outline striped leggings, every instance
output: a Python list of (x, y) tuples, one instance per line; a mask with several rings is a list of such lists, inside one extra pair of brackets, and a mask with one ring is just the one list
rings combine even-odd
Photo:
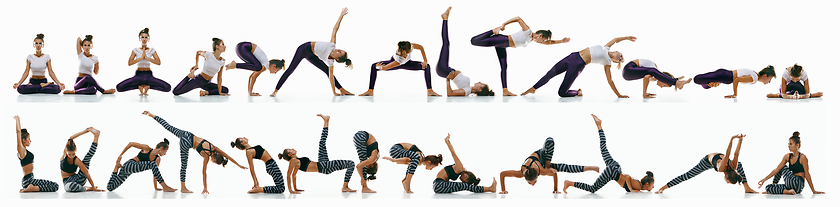
[(189, 154), (189, 150), (192, 148), (194, 140), (194, 135), (187, 131), (181, 130), (175, 127), (170, 125), (163, 119), (158, 116), (155, 116), (154, 119), (167, 130), (180, 139), (179, 145), (180, 151), (181, 162), (180, 175), (180, 181), (185, 183), (186, 179), (186, 172)]
[(267, 186), (263, 187), (263, 192), (266, 193), (283, 193), (285, 190), (285, 186), (282, 172), (280, 170), (274, 159), (270, 159), (269, 161), (265, 162), (266, 168), (266, 172), (270, 175), (272, 176), (275, 186)]
[[(369, 134), (365, 131), (358, 131), (354, 136), (353, 140), (360, 162), (366, 161), (369, 157), (367, 155), (367, 143), (369, 136)], [(367, 166), (365, 166), (362, 170), (362, 179), (367, 179), (368, 176), (367, 171)]]
[[(783, 194), (783, 190), (792, 189), (797, 193), (795, 194), (800, 194), (805, 186), (805, 182), (803, 178), (795, 175), (790, 171), (788, 166), (786, 166), (774, 175), (773, 184), (770, 184), (765, 187), (766, 192), (773, 194)], [(783, 177), (785, 184), (778, 184), (779, 180)]]
[(324, 174), (329, 174), (335, 171), (339, 170), (346, 169), (345, 177), (344, 178), (344, 182), (349, 182), (352, 175), (354, 171), (355, 163), (350, 160), (329, 160), (326, 145), (326, 141), (328, 133), (328, 127), (323, 127), (321, 137), (319, 144), (318, 164), (317, 162), (318, 172)]
[(433, 189), (435, 193), (449, 193), (467, 190), (476, 193), (484, 193), (484, 187), (465, 183), (461, 182), (451, 182), (440, 178), (436, 178), (433, 182)]
[[(80, 169), (77, 174), (71, 176), (64, 179), (63, 180), (65, 191), (70, 192), (83, 192), (86, 190), (84, 186), (87, 182), (87, 178), (85, 174), (83, 174)], [(82, 161), (86, 168), (89, 170), (90, 162), (91, 159), (94, 155), (96, 151), (98, 143), (92, 143), (88, 152)]]
[[(545, 141), (543, 147), (534, 153), (537, 153), (541, 161), (540, 165), (543, 165), (546, 160), (552, 160), (555, 147), (555, 143), (552, 137), (548, 137)], [(576, 173), (584, 172), (584, 166), (576, 165), (571, 165), (560, 163), (550, 163), (550, 167), (555, 169), (559, 172)]]
[(163, 183), (164, 180), (160, 173), (156, 162), (152, 161), (144, 161), (138, 162), (131, 159), (123, 164), (118, 173), (113, 171), (107, 185), (107, 190), (112, 191), (119, 187), (130, 175), (136, 173), (144, 171), (151, 169), (154, 177), (158, 183)]
[(417, 167), (421, 158), (421, 157), (418, 153), (404, 149), (402, 145), (400, 144), (396, 144), (391, 147), (389, 151), (391, 157), (395, 159), (406, 157), (410, 158), (411, 160), (407, 169), (406, 174), (406, 175), (410, 174), (414, 174)]
[(606, 165), (606, 167), (599, 177), (595, 181), (594, 185), (589, 185), (584, 183), (576, 182), (574, 183), (574, 187), (594, 193), (604, 186), (607, 183), (612, 180), (617, 181), (622, 173), (621, 168), (618, 162), (614, 161), (609, 152), (606, 145), (606, 140), (605, 135), (603, 130), (599, 130), (600, 142), (600, 148), (602, 157)]
[[(713, 169), (713, 165), (708, 161), (708, 156), (704, 156), (697, 165), (687, 172), (675, 178), (667, 183), (668, 189), (682, 182), (692, 178), (697, 175), (709, 169)], [(736, 170), (742, 177), (742, 183), (747, 183), (747, 178), (743, 169), (741, 162), (738, 162), (737, 165)]]
[(30, 185), (38, 186), (39, 188), (39, 192), (55, 192), (57, 191), (59, 187), (57, 183), (52, 181), (41, 179), (35, 179), (34, 177), (34, 173), (30, 173), (26, 175), (25, 175), (22, 180), (22, 186), (25, 190)]

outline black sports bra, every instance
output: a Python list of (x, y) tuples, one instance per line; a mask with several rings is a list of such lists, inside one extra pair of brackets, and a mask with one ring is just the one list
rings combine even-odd
[(718, 153), (718, 154), (713, 155), (711, 163), (713, 167), (716, 171), (719, 171), (717, 161), (723, 159), (723, 154)]
[(34, 161), (34, 153), (33, 155), (30, 151), (26, 150), (26, 154), (27, 153), (23, 159), (19, 158), (21, 166), (22, 167), (23, 167), (27, 165), (32, 164)]
[[(540, 163), (540, 161), (538, 157), (534, 156), (529, 156), (521, 166), (524, 167), (528, 168), (531, 167), (536, 161), (536, 163)], [(526, 162), (528, 162), (528, 160), (532, 160), (531, 163), (526, 166), (525, 163)], [(538, 168), (539, 170), (539, 167)]]
[(301, 157), (297, 158), (300, 162), (299, 170), (306, 172), (307, 169), (310, 162), (311, 162), (309, 158), (307, 157)]
[(254, 149), (255, 151), (255, 155), (254, 155), (253, 159), (261, 159), (262, 156), (265, 150), (260, 145), (256, 145), (258, 146), (255, 146), (247, 149)]
[[(209, 141), (204, 140), (203, 139), (195, 149), (199, 154), (203, 151), (214, 152), (215, 152), (215, 148), (212, 143), (207, 142)], [(203, 143), (205, 143), (206, 141), (209, 145), (209, 149), (204, 149), (203, 147)]]
[(70, 173), (74, 173), (77, 171), (78, 167), (78, 166), (75, 165), (75, 159), (73, 159), (73, 164), (71, 164), (67, 161), (67, 157), (66, 157), (60, 161), (60, 169), (65, 172)]
[(792, 159), (792, 155), (790, 156), (788, 162), (789, 168), (794, 174), (799, 173), (801, 173), (805, 171), (803, 166), (800, 161), (801, 157), (801, 152), (798, 157), (797, 162), (792, 164), (790, 162), (791, 157)]
[(422, 157), (424, 157), (424, 155), (422, 151), (415, 145), (412, 145), (408, 150), (419, 154)]
[(149, 152), (145, 153), (142, 152), (142, 151), (138, 153), (137, 157), (139, 161), (153, 161), (157, 159), (158, 158), (157, 154), (154, 159), (151, 159), (151, 149)]
[(379, 151), (378, 148), (378, 142), (375, 142), (371, 144), (366, 146), (367, 156), (368, 157), (370, 157), (372, 154), (374, 150)]
[(453, 168), (454, 164), (453, 165), (449, 165), (445, 167), (444, 168), (445, 171), (449, 180), (455, 180), (459, 178), (460, 174), (456, 173)]

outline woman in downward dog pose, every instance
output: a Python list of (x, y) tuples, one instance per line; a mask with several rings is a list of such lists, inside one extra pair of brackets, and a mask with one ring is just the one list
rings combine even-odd
[[(566, 43), (570, 41), (568, 37), (558, 40), (551, 40), (551, 36), (552, 34), (550, 30), (539, 30), (534, 33), (526, 23), (519, 17), (515, 17), (505, 22), (500, 26), (475, 36), (471, 40), (472, 45), (486, 47), (494, 47), (501, 67), (501, 78), (504, 96), (516, 96), (515, 94), (508, 91), (507, 84), (507, 59), (506, 48), (508, 47), (519, 48), (525, 48), (530, 42), (534, 41), (541, 44), (548, 45)], [(505, 26), (514, 22), (517, 22), (520, 26), (522, 30), (510, 35), (503, 35), (499, 32), (505, 30)]]
[(261, 73), (268, 70), (272, 75), (285, 68), (285, 60), (273, 59), (269, 60), (263, 50), (255, 44), (250, 42), (239, 42), (236, 47), (236, 53), (245, 63), (237, 63), (233, 61), (226, 66), (226, 70), (237, 68), (253, 71), (249, 78), (248, 85), (248, 93), (252, 96), (260, 96), (260, 93), (253, 93), (253, 87), (256, 81), (257, 77), (261, 75)]
[(413, 193), (410, 188), (411, 181), (418, 165), (425, 165), (427, 170), (431, 170), (438, 166), (442, 161), (442, 155), (424, 155), (422, 151), (415, 145), (410, 143), (399, 143), (394, 145), (393, 145), (389, 151), (391, 157), (384, 157), (382, 158), (399, 164), (409, 165), (408, 166), (405, 177), (402, 181), (402, 184), (406, 193)]
[[(289, 66), (276, 85), (275, 90), (271, 95), (273, 98), (288, 78), (294, 71), (300, 62), (305, 59), (328, 75), (331, 89), (335, 96), (344, 95), (355, 95), (344, 89), (334, 76), (333, 71), (334, 62), (344, 63), (346, 67), (352, 69), (352, 61), (349, 59), (346, 51), (336, 48), (336, 35), (343, 17), (348, 13), (348, 8), (343, 8), (341, 13), (332, 31), (330, 42), (315, 41), (303, 43), (298, 47), (292, 60)], [(338, 93), (334, 90), (338, 88), (340, 93)]]
[[(92, 127), (88, 127), (83, 131), (72, 135), (68, 140), (65, 146), (64, 155), (60, 162), (60, 166), (62, 178), (64, 185), (65, 191), (70, 192), (99, 191), (104, 191), (97, 188), (93, 181), (92, 177), (89, 172), (90, 162), (97, 149), (100, 131)], [(94, 139), (84, 159), (79, 159), (76, 155), (76, 150), (77, 148), (74, 139), (88, 132), (94, 135)], [(91, 182), (91, 187), (86, 187), (84, 186), (87, 181)]]
[(656, 81), (656, 84), (662, 88), (667, 87), (675, 86), (675, 90), (682, 89), (686, 83), (690, 83), (692, 79), (684, 80), (679, 80), (684, 77), (675, 77), (667, 72), (662, 72), (658, 70), (658, 66), (652, 61), (647, 59), (638, 59), (631, 61), (626, 64), (622, 73), (624, 79), (629, 81), (634, 80), (643, 79), (643, 98), (656, 98), (656, 94), (647, 93), (647, 89), (650, 81)]
[(182, 130), (170, 125), (162, 118), (144, 110), (143, 114), (151, 117), (167, 130), (180, 139), (179, 145), (180, 149), (181, 161), (180, 179), (181, 183), (181, 193), (193, 193), (186, 188), (186, 172), (189, 155), (189, 149), (193, 149), (203, 157), (203, 167), (202, 171), (203, 177), (203, 184), (204, 188), (201, 194), (209, 194), (207, 187), (207, 164), (211, 161), (214, 163), (223, 167), (230, 161), (242, 169), (250, 169), (239, 164), (221, 149), (204, 139), (195, 135), (190, 132)]
[[(767, 176), (758, 182), (759, 188), (772, 176), (773, 180), (772, 184), (767, 185), (764, 194), (789, 194), (793, 195), (802, 193), (806, 179), (814, 195), (815, 194), (824, 194), (824, 192), (816, 191), (812, 182), (809, 170), (808, 159), (805, 155), (800, 153), (801, 141), (797, 130), (788, 140), (788, 149), (792, 152), (785, 155), (777, 167)], [(784, 184), (778, 184), (779, 180), (784, 178)]]
[(780, 93), (772, 93), (767, 95), (768, 98), (802, 99), (811, 98), (815, 98), (820, 97), (824, 94), (821, 92), (810, 93), (810, 89), (808, 77), (807, 72), (802, 69), (803, 68), (796, 63), (794, 66), (786, 68), (782, 76), (782, 82), (780, 88)]
[(65, 90), (63, 94), (80, 94), (93, 95), (98, 91), (104, 94), (112, 94), (117, 90), (113, 89), (105, 89), (101, 87), (93, 77), (93, 75), (99, 73), (99, 64), (98, 57), (90, 53), (92, 46), (92, 35), (86, 35), (84, 40), (80, 38), (77, 38), (76, 51), (80, 62), (79, 69), (79, 73), (74, 86), (74, 90)]
[(607, 148), (605, 135), (601, 125), (601, 120), (596, 116), (593, 113), (592, 116), (599, 131), (600, 141), (600, 148), (602, 157), (606, 165), (604, 171), (597, 179), (593, 185), (591, 185), (579, 182), (573, 182), (568, 180), (564, 181), (564, 186), (563, 190), (565, 194), (568, 188), (573, 186), (580, 189), (594, 193), (610, 181), (615, 181), (618, 185), (623, 187), (628, 192), (639, 192), (642, 190), (651, 191), (655, 182), (653, 173), (651, 171), (647, 171), (645, 176), (640, 180), (633, 179), (630, 175), (622, 173), (621, 167), (617, 161), (613, 160)]
[[(385, 71), (393, 69), (418, 70), (423, 70), (427, 91), (427, 96), (441, 96), (432, 90), (431, 83), (431, 74), (424, 48), (419, 44), (406, 41), (402, 41), (398, 43), (398, 48), (396, 52), (390, 60), (377, 62), (371, 65), (369, 88), (365, 93), (358, 95), (361, 96), (374, 96), (373, 92), (377, 76), (377, 71), (381, 70)], [(423, 62), (420, 62), (411, 60), (411, 52), (415, 49), (420, 50), (423, 58)]]
[[(35, 53), (27, 56), (27, 65), (23, 75), (19, 81), (12, 86), (21, 94), (43, 93), (50, 94), (57, 94), (64, 90), (64, 85), (56, 77), (51, 66), (51, 59), (49, 55), (45, 54), (41, 51), (44, 46), (44, 34), (37, 34), (35, 39), (33, 41), (33, 46), (36, 50)], [(28, 84), (22, 84), (30, 72), (31, 71), (32, 75)], [(46, 72), (48, 71), (50, 76), (56, 83), (48, 82), (46, 78)]]
[[(253, 188), (247, 192), (250, 193), (283, 193), (285, 190), (285, 186), (283, 176), (275, 160), (271, 157), (269, 152), (259, 145), (252, 147), (249, 143), (249, 138), (241, 137), (231, 142), (231, 147), (236, 147), (237, 149), (244, 150), (248, 162), (251, 175), (254, 182)], [(265, 168), (267, 173), (272, 176), (275, 186), (270, 186), (260, 187), (259, 182), (254, 171), (253, 162), (254, 159), (263, 161), (266, 166)]]
[(637, 37), (631, 36), (619, 37), (613, 39), (603, 46), (599, 45), (590, 46), (578, 52), (574, 52), (558, 62), (532, 87), (520, 95), (524, 95), (533, 93), (548, 82), (549, 80), (558, 75), (565, 72), (565, 76), (561, 85), (558, 91), (558, 95), (562, 97), (567, 97), (582, 96), (582, 90), (569, 90), (572, 84), (585, 67), (587, 65), (591, 63), (600, 64), (604, 66), (605, 73), (608, 83), (617, 97), (622, 98), (628, 98), (628, 96), (620, 94), (616, 88), (612, 79), (610, 68), (613, 63), (617, 63), (617, 68), (621, 68), (621, 63), (624, 62), (623, 54), (617, 51), (610, 51), (610, 48), (616, 43), (626, 40), (635, 41)]
[(500, 177), (501, 189), (500, 194), (506, 194), (508, 193), (505, 188), (505, 177), (513, 177), (520, 178), (524, 177), (527, 182), (532, 186), (536, 184), (537, 179), (539, 175), (548, 176), (552, 176), (554, 179), (554, 188), (553, 193), (561, 193), (558, 189), (558, 178), (556, 173), (558, 172), (578, 173), (586, 171), (592, 171), (599, 172), (600, 167), (594, 166), (587, 166), (571, 165), (560, 163), (551, 163), (553, 156), (555, 143), (552, 137), (547, 137), (542, 148), (532, 153), (521, 166), (519, 170), (510, 170), (501, 172)]
[[(212, 38), (213, 44), (213, 49), (212, 53), (205, 51), (196, 51), (195, 64), (190, 70), (188, 74), (172, 91), (174, 95), (180, 95), (201, 87), (200, 96), (211, 95), (230, 95), (226, 93), (230, 90), (222, 85), (222, 74), (225, 60), (221, 57), (221, 53), (225, 52), (226, 47), (223, 41), (218, 38)], [(200, 68), (198, 66), (199, 57), (203, 57), (205, 59), (202, 71), (198, 77), (193, 73)], [(209, 82), (218, 74), (217, 84)]]
[[(726, 154), (718, 153), (711, 153), (703, 157), (697, 165), (684, 174), (673, 179), (659, 189), (656, 193), (661, 193), (666, 189), (668, 189), (705, 171), (713, 168), (715, 171), (724, 173), (724, 177), (727, 183), (732, 184), (742, 183), (745, 193), (758, 193), (749, 187), (742, 165), (738, 160), (740, 153), (741, 144), (745, 135), (741, 134), (739, 135), (735, 135), (729, 140), (729, 144), (726, 150)], [(735, 153), (729, 153), (732, 147), (732, 142), (736, 139), (738, 139), (738, 144), (734, 152)]]
[[(436, 67), (436, 73), (441, 77), (446, 78), (447, 92), (447, 96), (468, 96), (473, 93), (479, 96), (493, 96), (496, 94), (491, 90), (490, 90), (487, 84), (478, 82), (470, 86), (470, 79), (460, 71), (454, 69), (449, 66), (449, 54), (450, 44), (448, 34), (448, 18), (451, 7), (449, 7), (441, 16), (443, 20), (442, 27), (442, 35), (441, 33), (443, 44), (440, 53), (439, 60)], [(451, 87), (450, 81), (454, 81), (458, 89), (453, 90)]]
[(767, 84), (776, 76), (773, 66), (769, 65), (759, 72), (749, 69), (741, 69), (735, 70), (719, 69), (715, 71), (694, 76), (694, 83), (695, 83), (706, 89), (719, 86), (721, 84), (732, 84), (733, 88), (733, 94), (725, 96), (725, 98), (737, 98), (737, 91), (739, 83), (755, 84), (757, 82), (761, 82)]
[[(155, 180), (154, 185), (154, 190), (162, 190), (165, 192), (173, 192), (177, 190), (172, 188), (166, 184), (158, 168), (160, 164), (162, 156), (166, 155), (169, 148), (169, 141), (166, 139), (157, 144), (154, 149), (147, 145), (134, 142), (130, 142), (119, 155), (116, 161), (116, 164), (109, 180), (107, 187), (108, 191), (113, 191), (117, 188), (132, 174), (144, 171), (151, 169)], [(123, 164), (121, 166), (120, 162), (125, 152), (132, 148), (140, 149), (138, 155), (128, 160)], [(157, 183), (161, 184), (162, 188), (158, 188)]]
[(376, 179), (375, 175), (378, 171), (378, 164), (379, 152), (378, 143), (372, 134), (365, 131), (358, 131), (354, 136), (354, 145), (360, 160), (359, 164), (356, 165), (356, 170), (362, 179), (361, 178), (362, 193), (375, 193), (377, 192), (372, 190), (367, 186), (367, 181)]
[(311, 172), (316, 172), (324, 174), (329, 174), (336, 171), (346, 169), (343, 183), (342, 192), (357, 192), (349, 188), (349, 181), (353, 173), (355, 164), (352, 160), (331, 160), (329, 159), (326, 147), (326, 141), (328, 133), (330, 116), (318, 114), (324, 121), (324, 123), (319, 144), (318, 161), (312, 161), (307, 157), (298, 157), (295, 149), (286, 149), (281, 153), (278, 156), (289, 162), (287, 180), (289, 180), (289, 192), (292, 194), (298, 194), (303, 191), (297, 188), (296, 179), (296, 175), (298, 171)]
[(138, 35), (141, 43), (141, 47), (133, 49), (128, 61), (129, 66), (137, 64), (137, 69), (134, 76), (121, 82), (117, 86), (117, 91), (122, 92), (130, 90), (138, 89), (141, 96), (147, 96), (149, 89), (157, 90), (163, 92), (169, 92), (171, 89), (171, 85), (164, 81), (153, 76), (153, 74), (150, 68), (151, 64), (160, 65), (160, 59), (155, 49), (147, 46), (150, 39), (148, 28), (144, 28)]
[(22, 189), (18, 191), (22, 193), (27, 192), (53, 192), (57, 191), (59, 187), (58, 184), (52, 181), (40, 179), (35, 179), (33, 171), (34, 169), (34, 155), (27, 148), (31, 143), (31, 136), (26, 129), (21, 128), (20, 120), (19, 116), (14, 116), (16, 123), (17, 154), (23, 171), (24, 176), (21, 182)]
[[(436, 178), (433, 182), (433, 189), (435, 193), (451, 193), (461, 191), (470, 191), (476, 193), (480, 193), (489, 192), (494, 193), (496, 190), (496, 181), (494, 177), (491, 186), (485, 187), (479, 186), (481, 179), (477, 177), (471, 172), (466, 170), (456, 154), (452, 145), (450, 142), (450, 136), (448, 133), (445, 141), (455, 164), (446, 166), (437, 174)], [(459, 180), (462, 182), (453, 182), (448, 180)]]

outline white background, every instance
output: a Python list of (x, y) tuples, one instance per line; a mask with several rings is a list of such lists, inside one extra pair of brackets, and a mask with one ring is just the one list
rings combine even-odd
[[(620, 36), (635, 35), (639, 41), (618, 43), (612, 49), (623, 52), (628, 60), (643, 58), (655, 60), (662, 70), (688, 77), (718, 69), (748, 68), (758, 70), (771, 63), (780, 70), (797, 62), (809, 72), (812, 91), (825, 91), (829, 97), (805, 101), (765, 100), (763, 95), (778, 90), (779, 80), (767, 85), (741, 85), (739, 99), (722, 99), (731, 92), (731, 85), (704, 91), (693, 83), (680, 92), (650, 87), (662, 97), (652, 100), (641, 100), (641, 81), (623, 82), (619, 70), (611, 70), (617, 87), (629, 100), (616, 100), (604, 80), (601, 65), (587, 67), (572, 87), (586, 90), (586, 98), (558, 99), (555, 92), (563, 77), (557, 77), (531, 97), (487, 99), (453, 98), (425, 99), (421, 72), (379, 72), (376, 100), (356, 97), (332, 98), (324, 74), (304, 61), (275, 97), (245, 97), (249, 71), (236, 70), (224, 72), (224, 85), (231, 88), (232, 97), (199, 99), (194, 91), (181, 98), (154, 91), (148, 99), (136, 99), (136, 91), (105, 96), (20, 96), (13, 90), (2, 90), (5, 117), (19, 115), (34, 135), (31, 150), (38, 156), (36, 176), (60, 182), (57, 163), (65, 138), (91, 125), (104, 131), (91, 169), (96, 183), (104, 188), (118, 152), (131, 140), (152, 145), (167, 137), (176, 139), (140, 112), (147, 109), (167, 119), (172, 124), (204, 138), (223, 148), (236, 137), (245, 136), (267, 148), (274, 158), (283, 148), (294, 147), (304, 156), (317, 157), (317, 141), (321, 124), (315, 113), (333, 114), (329, 146), (331, 158), (357, 161), (350, 137), (358, 130), (366, 130), (375, 135), (384, 151), (397, 142), (416, 142), (425, 152), (445, 154), (444, 163), (452, 163), (442, 140), (449, 131), (456, 149), (468, 169), (473, 171), (487, 183), (502, 170), (514, 169), (550, 135), (558, 141), (554, 162), (603, 166), (597, 147), (597, 132), (588, 114), (595, 113), (602, 117), (612, 153), (625, 172), (640, 178), (647, 169), (657, 174), (656, 188), (694, 166), (704, 154), (724, 151), (729, 137), (737, 133), (747, 134), (741, 155), (752, 187), (775, 166), (786, 151), (786, 140), (795, 129), (803, 133), (803, 153), (808, 154), (816, 187), (829, 195), (812, 197), (809, 188), (799, 197), (742, 196), (740, 187), (723, 183), (720, 173), (704, 173), (660, 195), (646, 194), (628, 195), (611, 182), (594, 196), (573, 188), (568, 195), (551, 195), (551, 179), (542, 177), (535, 188), (518, 179), (508, 179), (509, 196), (433, 196), (429, 184), (440, 167), (432, 171), (419, 170), (413, 181), (414, 196), (403, 195), (399, 183), (406, 167), (384, 162), (371, 188), (380, 192), (376, 195), (338, 194), (342, 172), (327, 176), (311, 173), (299, 173), (299, 183), (306, 192), (299, 196), (249, 197), (245, 193), (252, 184), (247, 170), (209, 166), (210, 196), (151, 193), (148, 172), (134, 176), (115, 192), (100, 194), (16, 194), (17, 187), (4, 188), (3, 198), (235, 198), (295, 198), (302, 199), (369, 198), (393, 199), (466, 198), (652, 198), (677, 199), (651, 202), (659, 205), (706, 199), (830, 198), (837, 180), (827, 175), (837, 168), (829, 160), (837, 155), (826, 152), (837, 144), (828, 137), (828, 126), (836, 126), (836, 111), (829, 82), (836, 74), (833, 63), (836, 32), (830, 25), (834, 4), (822, 2), (728, 2), (722, 1), (684, 2), (645, 1), (549, 2), (414, 2), (398, 3), (387, 1), (346, 2), (156, 1), (130, 2), (38, 2), (10, 2), (1, 15), (2, 39), (8, 43), (1, 56), (9, 71), (3, 80), (10, 85), (20, 79), (25, 55), (32, 53), (31, 40), (37, 32), (46, 34), (46, 49), (58, 78), (71, 87), (77, 72), (74, 38), (94, 34), (93, 54), (100, 56), (101, 72), (96, 78), (106, 89), (133, 75), (134, 68), (125, 65), (131, 49), (139, 46), (135, 35), (144, 27), (151, 28), (151, 46), (157, 49), (163, 65), (153, 67), (156, 76), (175, 86), (193, 64), (195, 50), (211, 50), (211, 37), (221, 37), (229, 47), (223, 58), (241, 62), (235, 54), (235, 43), (248, 40), (261, 46), (269, 57), (290, 60), (297, 46), (307, 41), (326, 41), (342, 7), (351, 7), (338, 34), (338, 48), (347, 50), (357, 67), (352, 71), (336, 66), (336, 76), (351, 92), (360, 93), (366, 89), (370, 64), (391, 57), (397, 41), (406, 40), (425, 45), (430, 64), (435, 66), (440, 46), (440, 13), (450, 4), (454, 8), (450, 17), (451, 65), (501, 93), (494, 49), (469, 46), (469, 38), (518, 15), (534, 29), (551, 29), (555, 39), (569, 37), (573, 40), (567, 44), (508, 49), (509, 88), (517, 94), (534, 84), (552, 65), (570, 53)], [(162, 166), (162, 173), (170, 185), (178, 186), (179, 155), (173, 147)], [(188, 186), (194, 191), (201, 191), (201, 159), (191, 152)], [(1, 186), (19, 186), (18, 162), (12, 158), (0, 160), (4, 166), (12, 166)], [(262, 74), (254, 90), (268, 96), (280, 75)], [(589, 172), (580, 174), (560, 174), (560, 178), (591, 183), (598, 175)], [(263, 186), (271, 183), (261, 163), (254, 164)], [(437, 93), (446, 93), (442, 78), (432, 78)], [(242, 152), (231, 148), (228, 152), (244, 163)], [(172, 104), (178, 102), (228, 102), (224, 104)], [(78, 139), (82, 153), (90, 135)], [(486, 102), (495, 103), (456, 103), (426, 104), (421, 102)], [(4, 118), (3, 125), (13, 127), (13, 120)], [(358, 188), (358, 177), (354, 176), (350, 186)], [(15, 152), (9, 135), (7, 151)], [(280, 167), (286, 173), (286, 161), (279, 161)], [(514, 23), (505, 34), (519, 29)], [(434, 201), (410, 203), (420, 206)], [(18, 103), (31, 101), (63, 103)], [(563, 200), (572, 204), (583, 200)], [(99, 101), (107, 103), (72, 103)]]

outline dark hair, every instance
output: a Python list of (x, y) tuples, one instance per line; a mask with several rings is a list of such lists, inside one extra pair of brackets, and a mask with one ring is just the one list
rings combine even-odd
[(342, 56), (336, 59), (336, 62), (343, 63), (345, 63), (345, 66), (348, 67), (352, 67), (352, 62), (348, 57), (347, 53), (345, 50), (345, 54)]
[(244, 150), (245, 149), (244, 144), (243, 146), (239, 138), (236, 138), (238, 139), (234, 139), (236, 140), (230, 143), (232, 148), (235, 147), (241, 150)]
[(430, 164), (435, 166), (441, 164), (442, 160), (442, 155), (440, 154), (436, 155), (429, 155), (425, 156), (424, 160), (429, 161)]
[(467, 175), (468, 176), (465, 182), (465, 183), (473, 185), (477, 185), (480, 183), (481, 179), (476, 177), (472, 172), (468, 171), (463, 171), (462, 173), (461, 171), (461, 176)]
[(169, 148), (169, 143), (170, 143), (165, 137), (163, 141), (158, 143), (155, 148), (157, 149), (159, 148), (163, 148), (164, 150), (168, 150)]
[(644, 185), (649, 183), (653, 183), (654, 181), (654, 175), (651, 171), (647, 171), (645, 176), (640, 180), (641, 185)]
[(490, 90), (488, 86), (484, 85), (486, 86), (484, 86), (479, 89), (482, 89), (478, 91), (475, 93), (479, 96), (493, 96), (496, 94), (491, 90)]
[(40, 33), (38, 34), (37, 34), (35, 39), (32, 41), (40, 39), (43, 43), (44, 35), (45, 34)]
[(539, 175), (539, 173), (537, 169), (530, 167), (526, 167), (526, 169), (523, 174), (524, 178), (528, 181), (532, 181), (537, 179)]
[(542, 35), (542, 37), (547, 39), (551, 39), (552, 33), (550, 30), (539, 30), (535, 33), (538, 35)]
[(82, 42), (82, 43), (86, 42), (90, 42), (92, 45), (92, 40), (93, 36), (91, 35), (86, 35)]
[(223, 154), (216, 152), (214, 152), (210, 155), (215, 158), (215, 162), (214, 163), (221, 165), (224, 167), (228, 162), (228, 159), (222, 155)]
[(282, 153), (278, 153), (278, 157), (279, 157), (287, 161), (290, 161), (291, 157), (289, 155), (289, 149), (285, 149)]
[(398, 53), (406, 53), (413, 48), (410, 42), (406, 41), (401, 41), (399, 42), (398, 43)]
[(768, 77), (776, 77), (775, 70), (774, 72), (774, 67), (772, 65), (768, 65), (768, 66), (761, 70), (758, 74), (759, 77), (763, 75), (766, 75)]
[(374, 162), (371, 166), (367, 166), (365, 172), (370, 175), (364, 180), (375, 180), (376, 178), (375, 174), (378, 172), (378, 163)]
[(800, 140), (799, 134), (801, 134), (797, 131), (795, 131), (791, 137), (788, 139), (792, 140), (795, 144), (799, 144), (801, 143)]
[(280, 68), (284, 68), (285, 66), (285, 60), (283, 59), (277, 60), (279, 59), (272, 59), (269, 61), (269, 65), (275, 65), (275, 67)]
[(25, 128), (24, 128), (22, 129), (21, 130), (21, 139), (24, 140), (28, 139), (30, 135), (28, 132), (29, 131)]
[(801, 77), (802, 67), (797, 64), (795, 64), (791, 69), (790, 73), (791, 77)]
[(66, 146), (66, 150), (69, 151), (73, 152), (76, 151), (76, 147), (77, 149), (75, 142), (74, 143), (73, 139), (68, 139)]
[(724, 172), (727, 177), (727, 181), (731, 184), (737, 184), (741, 182), (742, 180), (742, 178), (740, 174), (734, 170), (729, 167), (730, 168), (725, 171)]
[(149, 28), (145, 28), (139, 32), (138, 36), (142, 36), (140, 35), (145, 34), (149, 35)]
[(215, 53), (216, 49), (216, 46), (220, 45), (222, 42), (222, 40), (218, 38), (214, 38), (216, 37), (212, 38), (213, 44), (213, 50)]

